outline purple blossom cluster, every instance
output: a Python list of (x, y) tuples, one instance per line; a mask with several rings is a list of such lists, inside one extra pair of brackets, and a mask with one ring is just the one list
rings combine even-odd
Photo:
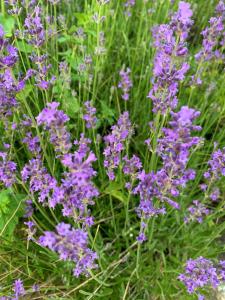
[(38, 48), (39, 47), (43, 45), (46, 39), (46, 33), (44, 27), (43, 23), (42, 25), (41, 14), (41, 8), (38, 6), (36, 6), (33, 11), (32, 13), (28, 14), (25, 20), (24, 25), (25, 30), (24, 30), (23, 34), (27, 41), (29, 43), (33, 45)]
[[(225, 20), (225, 5), (224, 0), (220, 1), (216, 8), (216, 12), (217, 16), (215, 17), (210, 18), (209, 22), (209, 26), (204, 29), (201, 33), (203, 37), (202, 48), (195, 56), (196, 60), (200, 63), (204, 62), (205, 61), (211, 61), (214, 59), (218, 60), (220, 59), (224, 60), (223, 47), (225, 44), (224, 22)], [(199, 68), (195, 76), (193, 77), (198, 84), (201, 84), (202, 82), (201, 78), (202, 68)]]
[(123, 94), (122, 97), (123, 100), (128, 101), (129, 99), (129, 92), (133, 85), (131, 80), (130, 77), (131, 70), (128, 68), (127, 67), (126, 71), (122, 69), (120, 72), (120, 76), (121, 78), (119, 83), (118, 86), (122, 91)]
[(0, 61), (0, 68), (2, 69), (12, 67), (15, 65), (18, 60), (18, 50), (10, 44), (8, 40), (4, 38), (4, 31), (2, 26), (0, 24), (0, 54), (1, 52)]
[(192, 205), (188, 208), (188, 214), (184, 219), (185, 223), (189, 223), (195, 221), (199, 222), (197, 223), (201, 223), (203, 222), (203, 218), (209, 214), (210, 212), (210, 211), (205, 205), (201, 203), (197, 200), (194, 200)]
[(106, 146), (103, 153), (105, 158), (104, 161), (104, 166), (107, 170), (107, 174), (110, 180), (114, 180), (115, 179), (115, 175), (114, 171), (117, 169), (120, 164), (122, 151), (125, 149), (125, 143), (128, 142), (129, 138), (132, 134), (133, 130), (132, 129), (131, 123), (129, 119), (129, 114), (128, 112), (124, 112), (119, 118), (117, 124), (111, 127), (112, 133), (104, 137), (104, 139)]
[(142, 169), (142, 164), (140, 159), (138, 156), (134, 155), (129, 159), (127, 155), (123, 157), (124, 167), (123, 165), (123, 170), (124, 174), (130, 177), (130, 181), (126, 183), (126, 188), (131, 191), (134, 181), (137, 179), (141, 169)]
[(211, 158), (208, 162), (208, 170), (204, 173), (204, 177), (207, 179), (212, 179), (212, 178), (216, 179), (220, 179), (221, 177), (225, 176), (225, 148), (221, 149), (219, 149), (214, 151), (211, 156)]
[(41, 89), (46, 90), (54, 83), (56, 79), (55, 76), (50, 76), (49, 73), (52, 66), (50, 65), (52, 64), (48, 64), (47, 60), (48, 56), (46, 55), (37, 55), (33, 53), (34, 54), (30, 55), (30, 58), (33, 63), (35, 67), (36, 68), (30, 69), (27, 72), (27, 78), (33, 76), (35, 81), (36, 86), (37, 86)]
[(61, 223), (56, 226), (56, 232), (52, 232), (48, 231), (44, 232), (44, 235), (39, 238), (39, 242), (41, 246), (47, 247), (53, 251), (59, 254), (61, 260), (70, 261), (75, 262), (76, 266), (73, 271), (74, 276), (78, 277), (82, 274), (89, 275), (89, 271), (97, 267), (95, 261), (97, 258), (97, 254), (91, 250), (88, 246), (88, 233), (80, 229), (76, 229), (72, 228), (70, 224)]
[[(193, 294), (199, 289), (203, 289), (205, 287), (209, 286), (215, 289), (218, 285), (224, 281), (225, 267), (225, 262), (220, 260), (218, 266), (214, 266), (212, 261), (200, 256), (196, 259), (189, 259), (186, 263), (185, 269), (185, 273), (178, 276), (178, 279), (184, 283), (187, 289), (188, 293)], [(203, 295), (199, 294), (198, 299), (202, 300), (206, 298)]]
[(178, 197), (180, 193), (180, 189), (185, 187), (188, 181), (195, 179), (195, 172), (191, 169), (187, 169), (187, 164), (189, 159), (190, 151), (192, 148), (200, 143), (201, 139), (197, 137), (192, 137), (192, 131), (201, 129), (200, 126), (193, 125), (194, 120), (199, 116), (199, 112), (184, 106), (178, 113), (171, 112), (172, 119), (169, 123), (171, 128), (163, 128), (162, 131), (164, 135), (162, 138), (158, 139), (158, 147), (157, 151), (162, 160), (162, 168), (155, 172), (146, 173), (144, 170), (138, 175), (139, 183), (134, 190), (134, 193), (140, 195), (140, 204), (137, 210), (139, 217), (147, 219), (155, 215), (165, 213), (165, 207), (160, 208), (159, 202), (167, 203), (176, 209), (179, 209), (179, 204), (171, 198)]
[(57, 203), (59, 203), (61, 199), (63, 196), (60, 192), (60, 190), (57, 184), (57, 181), (48, 173), (46, 168), (44, 167), (40, 157), (38, 157), (30, 160), (23, 168), (21, 172), (22, 179), (25, 184), (29, 179), (29, 187), (30, 191), (34, 196), (37, 192), (38, 201), (44, 205), (48, 205), (53, 208), (55, 207)]
[(0, 113), (1, 119), (5, 120), (7, 117), (11, 115), (13, 110), (17, 105), (16, 94), (24, 88), (24, 80), (17, 80), (14, 75), (12, 69), (18, 61), (18, 53), (16, 48), (12, 46), (9, 42), (4, 36), (3, 28), (0, 24), (0, 68), (2, 71), (0, 74)]
[(180, 81), (184, 80), (186, 72), (188, 71), (189, 67), (188, 63), (185, 61), (188, 53), (187, 44), (188, 33), (190, 28), (193, 23), (191, 19), (192, 15), (192, 11), (190, 8), (190, 4), (185, 2), (181, 1), (177, 12), (171, 18), (171, 22), (168, 24), (163, 24), (158, 26), (153, 29), (154, 46), (156, 50), (153, 72), (153, 84), (148, 96), (153, 102), (153, 112), (160, 112), (164, 115), (167, 110), (176, 108), (178, 100), (177, 99), (178, 86)]
[(16, 181), (16, 174), (17, 164), (14, 162), (8, 159), (8, 154), (5, 152), (0, 152), (0, 159), (1, 157), (0, 164), (0, 182), (4, 184), (3, 185), (7, 187), (11, 187)]
[(98, 196), (99, 192), (92, 182), (92, 178), (96, 176), (96, 172), (91, 165), (97, 160), (94, 154), (90, 149), (88, 145), (91, 141), (85, 138), (82, 133), (80, 140), (73, 143), (79, 148), (74, 153), (70, 153), (64, 154), (61, 159), (62, 163), (69, 171), (64, 172), (64, 178), (62, 179), (61, 192), (63, 196), (61, 203), (63, 206), (63, 215), (72, 217), (78, 222), (84, 222), (88, 226), (93, 225), (93, 220), (87, 207), (89, 205), (93, 205), (94, 203), (93, 198)]
[[(0, 297), (0, 300), (17, 300), (24, 299), (26, 296), (27, 292), (24, 287), (23, 281), (20, 279), (16, 279), (18, 280), (15, 280), (12, 287), (13, 295), (11, 296), (4, 296)], [(39, 286), (36, 284), (35, 283), (32, 287), (32, 291), (35, 292), (39, 290)]]
[(62, 111), (58, 109), (59, 103), (55, 102), (51, 102), (53, 103), (48, 103), (46, 108), (43, 109), (40, 113), (37, 118), (37, 121), (38, 125), (43, 125), (45, 130), (49, 131), (50, 135), (50, 139), (51, 143), (54, 145), (56, 153), (64, 154), (68, 152), (71, 148), (70, 135), (65, 126), (65, 124), (69, 119), (67, 115)]
[(96, 112), (96, 108), (94, 107), (93, 106), (91, 102), (90, 101), (86, 101), (84, 104), (85, 108), (85, 114), (83, 115), (83, 119), (86, 123), (86, 128), (90, 129), (91, 128), (95, 128), (97, 121)]
[(15, 298), (18, 299), (19, 299), (19, 296), (23, 296), (25, 293), (25, 291), (22, 280), (20, 279), (16, 280), (14, 283), (13, 290), (15, 294)]

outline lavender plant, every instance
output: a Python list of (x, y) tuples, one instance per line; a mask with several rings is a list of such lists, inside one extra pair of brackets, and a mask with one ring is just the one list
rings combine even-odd
[(224, 140), (224, 72), (225, 4), (223, 0), (207, 2), (201, 0), (179, 1), (140, 1), (80, 0), (18, 1), (1, 1), (0, 22), (0, 212), (0, 299), (98, 299), (211, 299), (225, 283), (224, 240), (225, 229), (224, 210), (225, 145)]

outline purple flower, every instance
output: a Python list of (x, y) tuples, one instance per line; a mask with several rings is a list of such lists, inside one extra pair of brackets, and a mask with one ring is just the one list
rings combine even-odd
[(197, 200), (194, 200), (193, 203), (193, 205), (188, 208), (188, 215), (184, 218), (185, 223), (189, 223), (195, 221), (199, 222), (197, 223), (201, 223), (203, 222), (203, 218), (210, 213), (210, 211), (205, 205), (201, 203)]
[(147, 239), (144, 233), (142, 232), (141, 232), (136, 239), (137, 239), (138, 243), (140, 243), (140, 244), (147, 240)]
[(200, 257), (194, 260), (190, 259), (186, 262), (185, 273), (178, 276), (178, 279), (184, 283), (187, 289), (190, 294), (194, 293), (198, 288), (201, 288), (205, 286), (210, 286), (214, 288), (215, 288), (220, 284), (219, 279), (217, 274), (217, 270), (213, 265), (213, 263), (209, 260), (202, 257)]
[(210, 195), (211, 196), (209, 196), (212, 201), (217, 201), (220, 195), (220, 191), (219, 188), (214, 188)]
[(177, 113), (171, 112), (172, 119), (169, 123), (171, 128), (162, 128), (163, 136), (158, 141), (157, 153), (162, 158), (162, 168), (155, 172), (151, 172), (147, 174), (143, 171), (138, 175), (139, 182), (133, 193), (140, 195), (140, 203), (137, 209), (138, 216), (142, 218), (149, 218), (155, 215), (165, 213), (165, 207), (160, 207), (155, 205), (156, 200), (160, 200), (161, 203), (167, 203), (176, 209), (179, 209), (179, 204), (171, 199), (180, 195), (180, 189), (185, 187), (188, 181), (195, 179), (195, 172), (191, 169), (187, 169), (187, 164), (189, 159), (190, 151), (192, 148), (200, 143), (201, 139), (197, 137), (192, 137), (191, 133), (194, 130), (199, 130), (202, 128), (193, 124), (194, 120), (199, 116), (199, 112), (196, 111), (185, 106)]
[(4, 31), (2, 26), (0, 24), (0, 48), (1, 52), (0, 61), (0, 68), (2, 69), (14, 66), (18, 60), (18, 50), (10, 44), (8, 40), (4, 38)]
[(178, 11), (173, 15), (169, 24), (163, 24), (154, 28), (153, 31), (154, 44), (156, 51), (153, 72), (153, 84), (148, 96), (153, 102), (153, 112), (157, 112), (159, 111), (164, 115), (169, 108), (174, 109), (177, 105), (177, 95), (179, 82), (183, 80), (189, 68), (188, 64), (185, 60), (188, 51), (186, 46), (186, 42), (189, 30), (193, 22), (191, 21), (192, 12), (190, 8), (190, 4), (182, 1), (180, 2)]
[(31, 132), (27, 132), (29, 133), (26, 133), (26, 137), (23, 139), (23, 143), (27, 144), (29, 150), (36, 156), (40, 153), (41, 150), (40, 145), (39, 137), (38, 136), (32, 137), (32, 133)]
[(15, 175), (17, 165), (16, 164), (16, 163), (10, 160), (8, 160), (8, 156), (6, 152), (0, 152), (0, 159), (1, 157), (0, 164), (0, 182), (1, 182), (7, 187), (11, 187), (16, 181), (16, 173)]
[(36, 226), (34, 222), (30, 221), (26, 222), (23, 223), (27, 226), (27, 231), (26, 229), (28, 237), (26, 238), (29, 240), (34, 240), (34, 237), (33, 237), (36, 232)]
[(211, 158), (208, 162), (209, 168), (208, 166), (208, 170), (204, 173), (204, 177), (207, 179), (213, 178), (218, 179), (219, 179), (224, 176), (225, 176), (225, 148), (221, 149), (219, 149), (214, 151), (211, 156)]
[(18, 300), (20, 296), (24, 296), (25, 295), (25, 291), (22, 280), (20, 279), (16, 280), (15, 280), (13, 287), (13, 290), (15, 294), (14, 295), (16, 300)]
[(139, 158), (135, 155), (133, 155), (131, 159), (127, 159), (129, 158), (127, 156), (123, 157), (124, 164), (123, 169), (124, 174), (128, 175), (131, 179), (131, 182), (127, 182), (126, 185), (126, 186), (129, 191), (132, 187), (132, 182), (136, 180), (139, 174), (141, 169), (142, 169), (142, 164)]
[[(82, 133), (80, 140), (74, 142), (78, 147), (77, 151), (63, 155), (61, 159), (62, 164), (69, 170), (64, 173), (64, 178), (62, 179), (62, 183), (61, 188), (63, 196), (61, 203), (63, 206), (63, 215), (67, 216), (71, 216), (75, 218), (77, 222), (85, 222), (86, 225), (90, 226), (93, 220), (88, 218), (89, 217), (89, 211), (87, 208), (88, 205), (93, 205), (94, 203), (93, 198), (98, 196), (99, 192), (92, 182), (92, 178), (96, 176), (96, 172), (91, 165), (97, 160), (94, 154), (90, 149), (88, 145), (91, 141), (85, 138)], [(77, 213), (77, 217), (74, 213), (76, 209)]]
[[(203, 40), (201, 50), (194, 56), (199, 63), (212, 61), (214, 60), (218, 61), (220, 58), (223, 62), (224, 56), (223, 51), (223, 47), (225, 44), (224, 28), (225, 12), (225, 6), (224, 1), (220, 1), (216, 8), (217, 17), (211, 17), (209, 21), (209, 26), (205, 28), (202, 32)], [(201, 76), (205, 67), (201, 67), (203, 68), (198, 69), (195, 75), (192, 79), (192, 83), (202, 84)]]
[(45, 32), (44, 27), (41, 20), (41, 8), (38, 6), (36, 6), (31, 14), (27, 15), (27, 16), (24, 23), (24, 29), (25, 27), (24, 34), (25, 35), (27, 42), (37, 47), (40, 47), (45, 42), (46, 36), (45, 38), (46, 33)]
[(89, 128), (95, 128), (97, 121), (96, 112), (96, 108), (92, 106), (91, 102), (90, 101), (86, 101), (84, 104), (85, 108), (85, 114), (83, 116), (83, 121), (84, 119), (86, 123), (86, 127)]
[(44, 129), (49, 131), (50, 135), (50, 140), (51, 142), (54, 146), (57, 153), (61, 153), (63, 154), (68, 152), (72, 146), (70, 140), (70, 135), (68, 131), (66, 129), (65, 124), (69, 119), (67, 115), (65, 115), (63, 111), (57, 109), (60, 103), (54, 102), (51, 103), (48, 103), (46, 109), (45, 107), (39, 115), (38, 114), (37, 121), (38, 125), (44, 125)]
[(40, 158), (34, 158), (36, 159), (31, 159), (28, 164), (25, 165), (21, 173), (23, 182), (27, 182), (29, 179), (30, 192), (33, 194), (37, 193), (38, 197), (38, 201), (44, 205), (46, 205), (45, 201), (47, 201), (50, 207), (55, 208), (56, 204), (60, 202), (63, 197), (63, 196), (60, 192), (60, 188), (58, 187), (57, 182), (51, 175), (49, 175), (45, 167), (44, 167)]
[(126, 70), (127, 71), (121, 70), (120, 73), (121, 81), (119, 82), (118, 87), (122, 90), (123, 94), (122, 97), (125, 101), (129, 100), (129, 92), (131, 88), (133, 85), (129, 75), (130, 75), (131, 71), (128, 67)]
[(107, 170), (107, 174), (110, 180), (114, 180), (115, 176), (114, 172), (118, 167), (120, 163), (120, 157), (121, 153), (124, 149), (124, 145), (126, 141), (128, 141), (129, 138), (132, 134), (132, 129), (131, 124), (129, 118), (129, 114), (128, 112), (124, 112), (120, 117), (117, 123), (118, 124), (111, 127), (112, 133), (104, 137), (105, 142), (106, 146), (103, 153), (105, 158), (104, 162), (104, 166)]
[(76, 265), (73, 271), (74, 272), (74, 276), (78, 277), (83, 274), (88, 275), (90, 270), (96, 268), (97, 266), (94, 261), (97, 259), (97, 254), (91, 250), (88, 246), (88, 234), (84, 230), (71, 228), (71, 225), (63, 223), (61, 223), (56, 226), (56, 233), (47, 231), (39, 238), (39, 242), (41, 246), (47, 247), (53, 251), (59, 254), (61, 260), (68, 261), (73, 261)]
[(35, 81), (37, 86), (41, 89), (47, 90), (54, 82), (56, 80), (55, 76), (51, 76), (49, 75), (51, 67), (52, 67), (50, 63), (49, 65), (47, 61), (48, 56), (46, 55), (39, 55), (32, 54), (30, 57), (31, 61), (34, 63), (35, 67), (34, 69), (29, 69), (27, 72), (27, 78), (34, 76)]
[(33, 205), (33, 201), (29, 199), (25, 201), (25, 211), (24, 218), (28, 218), (32, 216), (34, 211)]

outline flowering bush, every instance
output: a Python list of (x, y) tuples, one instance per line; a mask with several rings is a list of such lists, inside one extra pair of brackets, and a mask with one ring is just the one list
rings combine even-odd
[(1, 1), (0, 26), (0, 207), (0, 299), (180, 299), (209, 299), (225, 280), (224, 240), (225, 150), (224, 121), (225, 113), (224, 80), (225, 0), (207, 2), (200, 0), (185, 1), (111, 0), (72, 0), (22, 1)]

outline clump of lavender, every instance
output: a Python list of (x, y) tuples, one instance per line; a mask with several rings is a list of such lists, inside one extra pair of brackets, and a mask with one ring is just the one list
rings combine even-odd
[(171, 128), (162, 128), (163, 137), (158, 140), (158, 146), (157, 151), (162, 160), (162, 168), (155, 172), (146, 173), (144, 170), (138, 176), (139, 182), (138, 186), (134, 189), (134, 193), (140, 195), (140, 204), (137, 210), (139, 217), (146, 219), (158, 214), (165, 214), (165, 207), (160, 207), (159, 203), (167, 203), (176, 209), (179, 209), (179, 204), (172, 199), (178, 197), (180, 193), (180, 189), (185, 187), (188, 181), (195, 179), (195, 172), (191, 169), (187, 169), (187, 165), (191, 149), (199, 144), (201, 140), (200, 138), (191, 136), (192, 131), (201, 129), (200, 126), (193, 125), (194, 120), (198, 117), (200, 113), (185, 106), (177, 113), (171, 112), (172, 119), (169, 123)]
[(18, 60), (18, 56), (17, 49), (11, 45), (8, 40), (4, 36), (4, 32), (2, 26), (0, 26), (0, 67), (2, 71), (0, 74), (0, 115), (2, 119), (6, 119), (10, 115), (12, 114), (13, 108), (17, 106), (16, 95), (24, 86), (24, 80), (17, 81), (13, 75), (12, 69), (15, 65)]
[(67, 115), (65, 115), (63, 111), (59, 110), (58, 109), (59, 103), (55, 102), (51, 102), (53, 103), (48, 103), (46, 109), (45, 107), (39, 115), (38, 114), (37, 121), (38, 125), (43, 125), (45, 130), (49, 131), (50, 135), (50, 140), (53, 145), (54, 145), (55, 149), (56, 152), (62, 154), (67, 153), (71, 148), (70, 135), (65, 126), (65, 124), (69, 119)]
[(91, 128), (95, 128), (97, 121), (96, 112), (96, 108), (94, 107), (93, 106), (91, 102), (90, 101), (86, 101), (84, 104), (85, 108), (85, 114), (83, 115), (83, 119), (86, 123), (86, 127), (89, 129)]
[(71, 228), (71, 225), (63, 223), (61, 223), (56, 226), (56, 233), (54, 232), (46, 231), (43, 236), (40, 237), (39, 242), (41, 246), (47, 247), (53, 251), (57, 252), (59, 255), (61, 260), (70, 261), (75, 262), (76, 266), (73, 271), (74, 276), (78, 277), (83, 274), (87, 276), (89, 275), (90, 270), (96, 268), (95, 260), (97, 259), (97, 254), (91, 250), (88, 246), (88, 234), (84, 230)]
[(130, 89), (131, 89), (133, 85), (131, 79), (130, 80), (130, 75), (131, 71), (130, 68), (127, 68), (126, 71), (122, 69), (120, 72), (120, 81), (118, 85), (118, 86), (122, 91), (123, 94), (122, 95), (123, 100), (128, 101), (130, 94), (129, 96)]
[(46, 33), (44, 27), (43, 23), (42, 25), (41, 14), (41, 8), (38, 6), (36, 6), (33, 11), (32, 13), (28, 14), (25, 20), (24, 26), (25, 30), (24, 30), (23, 34), (27, 41), (29, 43), (33, 45), (38, 48), (42, 45), (43, 45), (46, 39)]
[(2, 69), (12, 67), (15, 65), (18, 60), (18, 50), (10, 44), (8, 40), (4, 38), (4, 31), (2, 26), (0, 24), (0, 68)]
[(139, 157), (135, 155), (133, 155), (129, 160), (128, 156), (123, 157), (124, 167), (123, 165), (123, 170), (124, 174), (130, 177), (130, 181), (126, 183), (126, 188), (130, 191), (134, 182), (137, 178), (139, 174), (141, 169), (142, 169), (142, 165), (141, 161)]
[(204, 173), (204, 177), (207, 179), (212, 179), (210, 178), (219, 179), (223, 176), (225, 176), (225, 148), (221, 149), (219, 149), (214, 151), (211, 156), (211, 158), (208, 162), (209, 167), (208, 170)]
[(29, 69), (27, 73), (27, 77), (35, 76), (34, 77), (35, 81), (37, 86), (42, 89), (45, 90), (47, 90), (54, 82), (56, 78), (54, 77), (56, 76), (49, 76), (49, 71), (51, 68), (51, 64), (48, 64), (47, 59), (48, 56), (46, 55), (37, 55), (33, 53), (30, 57), (31, 61), (34, 63), (35, 67), (35, 69)]
[(94, 203), (93, 198), (98, 196), (99, 192), (92, 182), (92, 178), (97, 175), (92, 166), (92, 165), (96, 160), (94, 153), (90, 149), (88, 145), (91, 141), (85, 138), (83, 133), (79, 141), (75, 141), (75, 145), (79, 148), (73, 153), (64, 154), (61, 159), (62, 163), (68, 170), (64, 174), (64, 178), (62, 179), (62, 183), (61, 188), (63, 196), (61, 203), (63, 206), (63, 215), (72, 217), (78, 222), (84, 222), (88, 226), (93, 225), (93, 219), (90, 215), (90, 211), (88, 209), (88, 205), (93, 205)]
[(182, 1), (179, 4), (179, 10), (173, 15), (169, 24), (163, 24), (156, 27), (153, 30), (154, 45), (156, 50), (153, 73), (153, 85), (148, 96), (153, 102), (153, 112), (157, 112), (159, 111), (164, 115), (169, 108), (174, 109), (177, 105), (177, 95), (179, 82), (183, 80), (189, 68), (189, 64), (185, 61), (188, 52), (187, 45), (187, 39), (189, 30), (193, 22), (191, 21), (192, 11), (190, 8), (190, 4)]
[(1, 157), (0, 164), (0, 182), (4, 184), (3, 185), (7, 187), (11, 187), (16, 181), (16, 174), (17, 164), (14, 162), (10, 160), (8, 160), (8, 154), (5, 152), (0, 152), (0, 159)]
[(119, 118), (117, 124), (111, 127), (112, 133), (104, 137), (105, 142), (106, 146), (103, 153), (105, 158), (104, 161), (104, 166), (107, 170), (107, 174), (110, 180), (114, 180), (115, 176), (114, 172), (118, 167), (120, 163), (121, 157), (120, 157), (122, 152), (125, 148), (125, 144), (129, 139), (129, 138), (132, 134), (133, 129), (132, 131), (131, 123), (129, 119), (129, 114), (128, 112), (124, 112)]
[[(224, 1), (220, 1), (216, 8), (216, 12), (217, 16), (215, 17), (211, 17), (209, 21), (209, 26), (204, 29), (201, 33), (203, 37), (202, 48), (195, 56), (196, 60), (197, 60), (199, 65), (201, 66), (203, 62), (208, 62), (214, 60), (224, 59), (223, 51), (221, 48), (225, 45), (224, 30), (225, 10), (225, 6)], [(203, 67), (199, 67), (196, 73), (192, 78), (192, 81), (198, 84), (202, 84), (201, 75), (203, 71)]]
[(55, 208), (56, 204), (60, 202), (63, 195), (61, 194), (57, 184), (57, 181), (49, 174), (48, 173), (45, 167), (44, 167), (40, 157), (36, 158), (34, 158), (29, 161), (24, 167), (21, 172), (22, 179), (25, 184), (29, 179), (29, 183), (30, 191), (34, 196), (37, 192), (38, 200), (38, 201), (44, 205), (46, 205), (46, 201), (50, 207)]
[(197, 223), (201, 223), (203, 222), (203, 218), (209, 214), (210, 212), (210, 211), (205, 205), (201, 203), (197, 200), (194, 200), (192, 205), (188, 208), (188, 214), (184, 219), (185, 223), (189, 223), (195, 221), (199, 222)]
[[(194, 259), (196, 260), (190, 259), (187, 261), (185, 269), (185, 273), (179, 275), (178, 279), (184, 283), (187, 288), (188, 293), (193, 294), (197, 289), (202, 288), (209, 286), (215, 289), (219, 284), (220, 282), (217, 272), (217, 269), (216, 269), (211, 261), (202, 257), (198, 257), (200, 258)], [(204, 298), (200, 293), (199, 295), (199, 299), (204, 299)]]

